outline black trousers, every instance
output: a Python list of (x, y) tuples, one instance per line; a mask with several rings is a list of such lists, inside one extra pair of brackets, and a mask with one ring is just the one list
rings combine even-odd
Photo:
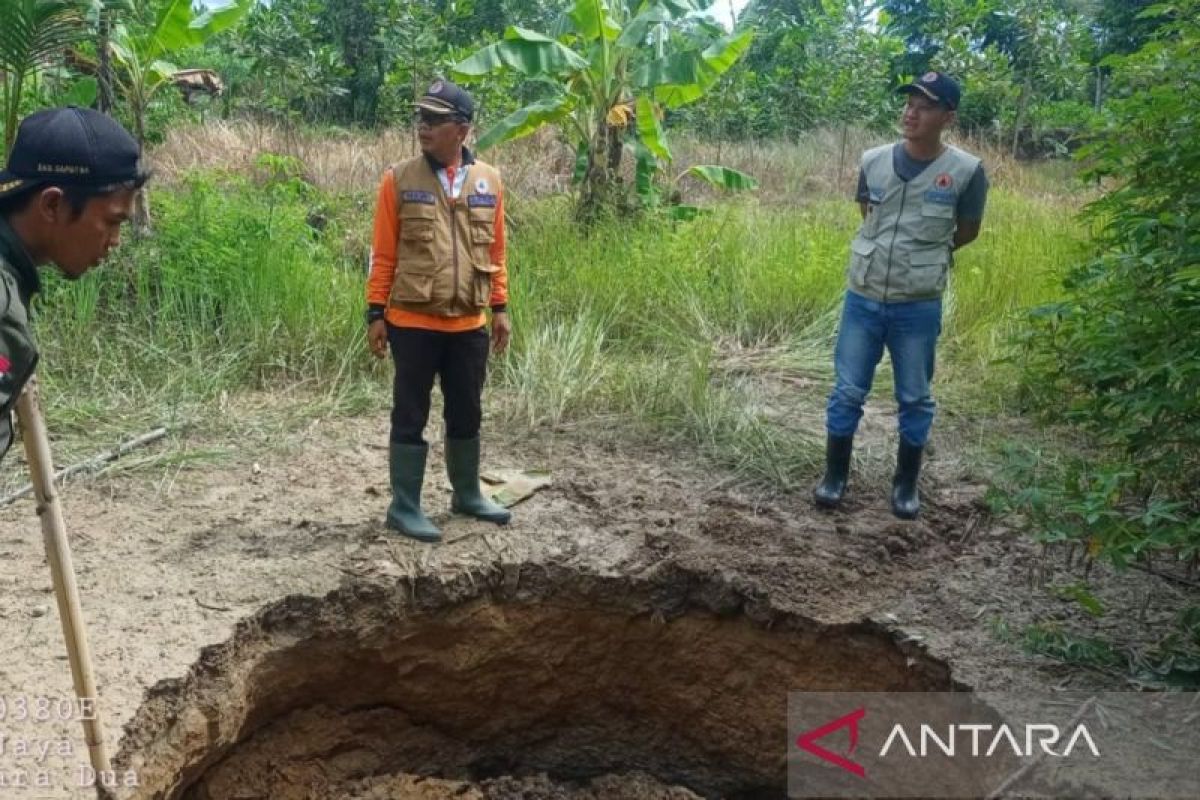
[(395, 369), (393, 396), (391, 442), (406, 444), (425, 444), (423, 432), (428, 420), (434, 376), (438, 376), (443, 396), (446, 437), (454, 439), (472, 439), (479, 435), (481, 423), (481, 398), (485, 380), (490, 339), (486, 327), (460, 333), (447, 333), (414, 328), (399, 328), (387, 324), (388, 338)]

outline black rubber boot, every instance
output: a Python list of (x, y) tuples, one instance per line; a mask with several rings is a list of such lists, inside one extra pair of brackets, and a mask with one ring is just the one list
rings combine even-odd
[(480, 439), (476, 437), (472, 439), (445, 439), (445, 457), (447, 472), (453, 491), (451, 509), (454, 513), (465, 514), (481, 520), (501, 525), (507, 524), (511, 518), (510, 511), (486, 498), (481, 491), (479, 475), (480, 453)]
[(898, 445), (896, 471), (893, 479), (892, 502), (893, 514), (900, 519), (911, 520), (919, 516), (920, 502), (918, 492), (918, 482), (921, 466), (923, 447), (910, 444), (900, 437)]
[(853, 436), (844, 437), (827, 434), (825, 475), (819, 485), (814, 489), (813, 498), (817, 506), (824, 508), (836, 508), (840, 505), (847, 487), (853, 443)]
[(386, 523), (387, 527), (411, 538), (424, 542), (437, 542), (441, 540), (441, 531), (422, 513), (420, 501), (428, 449), (427, 445), (402, 444), (392, 442), (389, 453), (389, 465), (392, 493), (392, 502), (387, 510)]

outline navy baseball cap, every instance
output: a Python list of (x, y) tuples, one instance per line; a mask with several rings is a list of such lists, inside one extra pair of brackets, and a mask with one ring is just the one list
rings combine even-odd
[(472, 97), (467, 91), (450, 81), (440, 79), (433, 82), (422, 97), (416, 104), (417, 108), (440, 114), (457, 115), (468, 121), (472, 120), (474, 112), (474, 103)]
[(46, 183), (77, 186), (106, 186), (141, 180), (146, 176), (140, 166), (140, 151), (136, 140), (114, 119), (93, 109), (72, 107), (44, 109), (29, 115), (20, 125), (6, 166), (0, 173), (0, 198), (7, 197)]
[(935, 71), (928, 71), (917, 80), (899, 87), (896, 91), (905, 94), (920, 93), (950, 110), (957, 110), (961, 97), (961, 91), (957, 82), (943, 73)]

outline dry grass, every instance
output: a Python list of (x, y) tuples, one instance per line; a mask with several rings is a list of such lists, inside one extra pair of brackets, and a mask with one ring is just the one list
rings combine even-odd
[[(199, 169), (225, 170), (242, 174), (254, 174), (259, 155), (270, 154), (295, 158), (304, 165), (304, 179), (322, 189), (337, 194), (371, 192), (388, 166), (413, 156), (417, 151), (411, 130), (395, 129), (367, 133), (332, 129), (298, 131), (246, 121), (218, 121), (199, 126), (179, 126), (171, 129), (164, 142), (153, 150), (151, 158), (157, 177), (167, 184), (175, 183), (187, 172)], [(573, 160), (569, 150), (556, 141), (549, 130), (491, 152), (487, 160), (500, 168), (510, 189), (523, 195), (539, 196), (564, 190), (569, 184)]]
[[(219, 169), (252, 175), (259, 155), (266, 153), (295, 158), (304, 165), (306, 179), (324, 190), (336, 193), (372, 193), (381, 173), (389, 166), (416, 153), (412, 132), (404, 128), (365, 133), (331, 129), (298, 131), (246, 121), (218, 121), (201, 126), (175, 127), (150, 156), (160, 179), (171, 184), (192, 169)], [(793, 142), (704, 142), (678, 135), (673, 141), (674, 164), (668, 173), (673, 176), (695, 164), (722, 164), (753, 175), (759, 182), (758, 202), (769, 205), (795, 205), (819, 198), (852, 196), (856, 180), (858, 156), (865, 148), (890, 140), (891, 136), (851, 129), (814, 131)], [(504, 173), (509, 193), (525, 199), (569, 191), (574, 159), (572, 151), (547, 128), (534, 135), (489, 151), (485, 157)], [(993, 185), (1009, 188), (1031, 198), (1077, 194), (1079, 189), (1069, 178), (1069, 163), (1029, 165), (1017, 162), (989, 143), (969, 139), (960, 144), (983, 158)], [(680, 184), (686, 198), (705, 200), (706, 189), (690, 179)], [(632, 170), (631, 159), (626, 159), (626, 170)]]
[(198, 126), (179, 126), (171, 128), (164, 142), (152, 151), (151, 160), (158, 179), (169, 184), (175, 183), (188, 172), (200, 169), (213, 169), (253, 175), (258, 156), (266, 153), (294, 157), (305, 165), (306, 179), (326, 190), (338, 192), (361, 191), (374, 185), (385, 165), (405, 157), (413, 151), (409, 135), (406, 131), (390, 131), (368, 137), (344, 132), (297, 132), (247, 121), (226, 122), (222, 121)]

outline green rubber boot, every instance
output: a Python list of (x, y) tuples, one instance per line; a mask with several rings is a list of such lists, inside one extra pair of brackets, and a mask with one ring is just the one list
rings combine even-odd
[(420, 506), (420, 499), (425, 470), (428, 447), (424, 445), (401, 444), (392, 442), (389, 451), (389, 465), (392, 494), (392, 502), (387, 510), (386, 527), (414, 539), (425, 542), (437, 542), (441, 540), (441, 532), (423, 513)]
[(481, 492), (479, 474), (480, 452), (480, 439), (476, 437), (472, 439), (445, 439), (445, 456), (447, 472), (453, 491), (451, 510), (456, 513), (469, 515), (478, 519), (503, 525), (511, 520), (511, 512), (488, 499)]

